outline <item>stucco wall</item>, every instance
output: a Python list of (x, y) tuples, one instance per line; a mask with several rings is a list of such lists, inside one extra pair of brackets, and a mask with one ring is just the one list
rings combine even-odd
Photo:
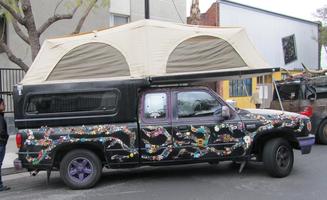
[[(175, 9), (174, 5), (172, 0), (149, 0), (150, 8), (150, 18), (153, 19), (167, 21), (182, 23), (186, 23), (186, 0), (174, 0), (177, 9)], [(131, 20), (133, 21), (141, 19), (144, 19), (144, 0), (131, 0)]]

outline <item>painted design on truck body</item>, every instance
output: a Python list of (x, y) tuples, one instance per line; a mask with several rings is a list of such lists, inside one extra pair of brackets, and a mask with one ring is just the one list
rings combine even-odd
[[(106, 151), (111, 152), (108, 159), (111, 161), (120, 163), (132, 160), (137, 162), (139, 157), (144, 160), (151, 161), (173, 160), (183, 158), (194, 159), (229, 156), (233, 155), (234, 151), (242, 152), (241, 155), (245, 155), (247, 151), (251, 146), (256, 135), (264, 133), (273, 129), (284, 128), (289, 128), (296, 132), (300, 133), (307, 125), (303, 116), (299, 115), (293, 116), (285, 114), (270, 114), (266, 115), (247, 113), (243, 115), (249, 119), (256, 120), (260, 124), (252, 131), (246, 131), (243, 122), (239, 121), (235, 123), (224, 123), (218, 124), (211, 128), (204, 126), (189, 125), (187, 130), (179, 131), (172, 135), (164, 127), (158, 126), (150, 126), (141, 129), (141, 142), (143, 142), (145, 147), (145, 152), (140, 155), (139, 150), (136, 144), (137, 140), (137, 134), (136, 129), (129, 129), (128, 126), (108, 125), (65, 127), (52, 128), (42, 127), (39, 129), (28, 129), (20, 131), (28, 136), (24, 144), (29, 149), (33, 149), (33, 147), (39, 147), (39, 151), (31, 153), (27, 152), (26, 160), (33, 165), (37, 165), (44, 160), (51, 160), (53, 151), (58, 145), (90, 142), (102, 145)], [(41, 135), (41, 138), (36, 138), (36, 135)]]

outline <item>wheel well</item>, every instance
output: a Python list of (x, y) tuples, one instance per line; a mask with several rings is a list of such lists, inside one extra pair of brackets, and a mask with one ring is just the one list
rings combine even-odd
[(293, 133), (289, 132), (271, 132), (266, 134), (265, 134), (254, 138), (254, 141), (253, 146), (251, 150), (251, 154), (253, 154), (257, 155), (257, 159), (258, 161), (262, 161), (262, 155), (263, 149), (266, 143), (270, 140), (276, 138), (283, 138), (288, 141), (292, 148), (297, 149), (299, 149), (299, 145)]
[(79, 149), (85, 149), (90, 151), (94, 153), (98, 156), (102, 163), (105, 163), (106, 161), (104, 153), (104, 150), (97, 146), (98, 145), (85, 143), (83, 144), (69, 144), (58, 148), (60, 149), (56, 150), (54, 162), (53, 166), (59, 169), (61, 160), (63, 159), (65, 155), (71, 151)]

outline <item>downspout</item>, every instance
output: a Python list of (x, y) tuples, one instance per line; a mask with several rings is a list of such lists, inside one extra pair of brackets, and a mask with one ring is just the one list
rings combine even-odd
[(149, 0), (145, 0), (145, 19), (150, 19), (150, 13), (149, 8), (150, 10), (149, 5), (150, 7), (149, 3)]

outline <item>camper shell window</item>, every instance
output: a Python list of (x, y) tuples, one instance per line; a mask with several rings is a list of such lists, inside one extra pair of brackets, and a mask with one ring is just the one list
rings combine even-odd
[[(287, 100), (297, 100), (302, 99), (301, 89), (300, 84), (285, 84), (283, 85), (279, 85), (277, 86), (279, 93), (280, 97), (282, 101)], [(275, 100), (278, 100), (278, 97), (275, 90), (274, 95), (273, 99)]]
[(117, 107), (119, 92), (115, 90), (110, 91), (84, 92), (69, 93), (53, 94), (41, 94), (31, 95), (28, 99), (26, 109), (26, 114), (41, 114), (64, 113), (89, 112), (105, 112), (109, 114), (113, 114), (117, 112)]

